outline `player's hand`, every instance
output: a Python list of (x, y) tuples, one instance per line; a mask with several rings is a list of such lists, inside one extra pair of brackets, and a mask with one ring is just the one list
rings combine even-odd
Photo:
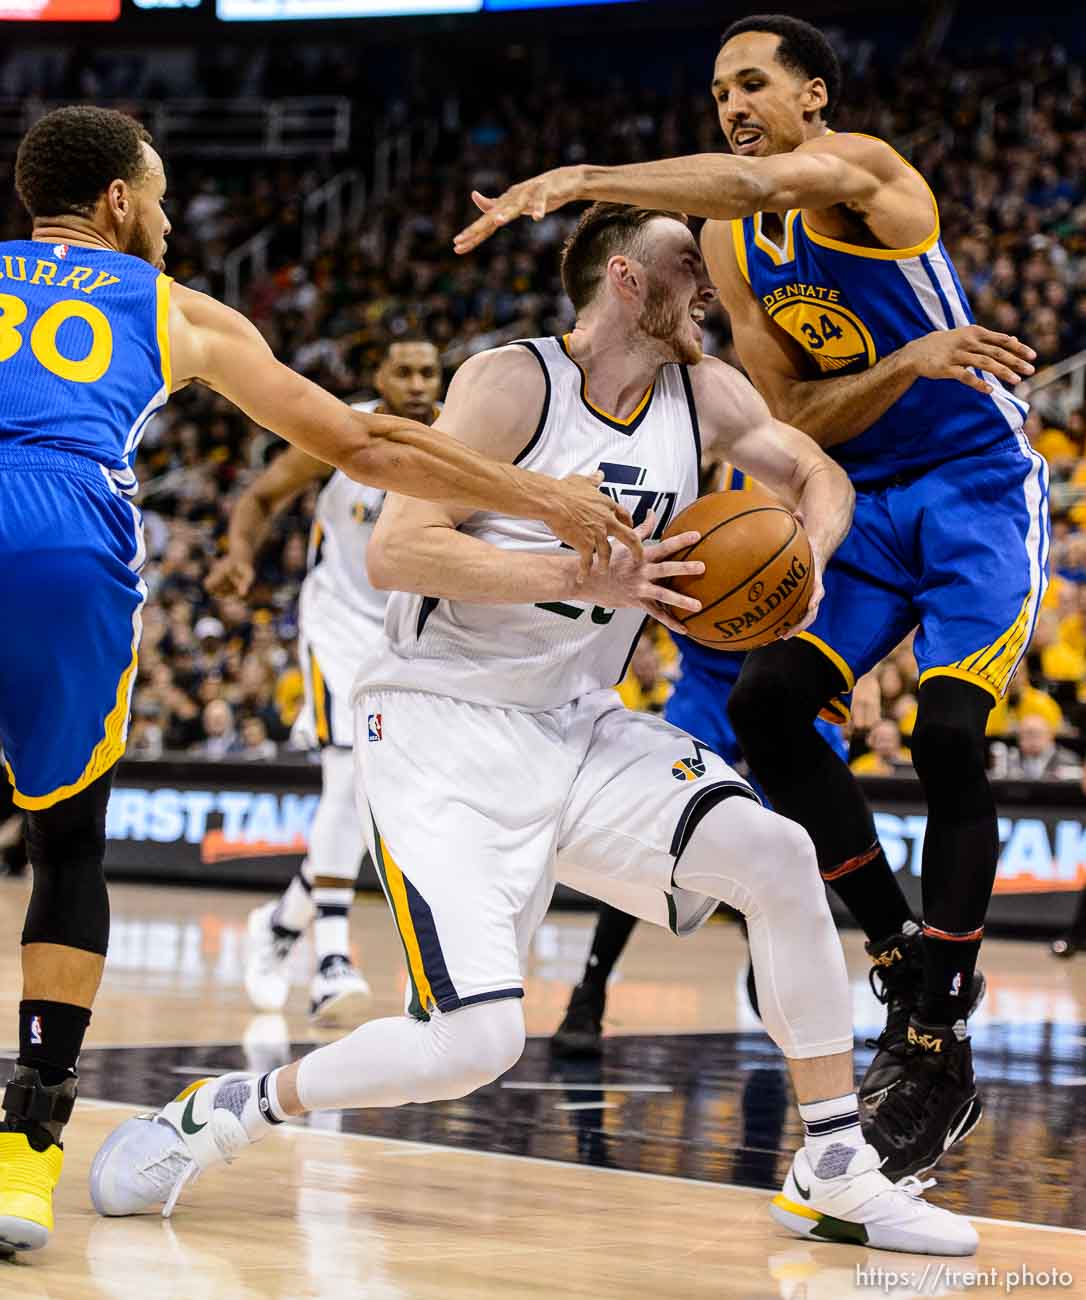
[(214, 563), (205, 581), (205, 586), (210, 594), (222, 596), (231, 595), (244, 596), (249, 592), (255, 577), (255, 571), (252, 564), (228, 553)]
[(642, 534), (634, 528), (628, 511), (598, 489), (605, 476), (599, 471), (589, 476), (573, 475), (561, 480), (553, 480), (547, 489), (548, 495), (542, 520), (558, 538), (579, 552), (580, 562), (577, 578), (578, 585), (584, 584), (595, 566), (605, 574), (611, 562), (611, 538), (625, 544), (640, 562), (642, 555)]
[(1003, 382), (1013, 386), (1034, 373), (1035, 352), (1015, 337), (987, 329), (976, 324), (953, 329), (935, 331), (905, 344), (903, 351), (908, 355), (916, 377), (956, 380), (982, 393), (989, 394), (992, 387), (975, 370), (987, 371)]
[[(825, 594), (822, 579), (822, 572), (823, 566), (816, 551), (812, 549), (813, 587), (806, 614), (801, 622), (781, 635), (781, 639), (791, 639), (811, 626), (817, 617), (820, 605)], [(802, 524), (802, 516), (797, 516)]]
[[(695, 614), (702, 609), (701, 602), (659, 584), (675, 576), (700, 576), (706, 568), (702, 562), (673, 560), (671, 556), (695, 544), (701, 538), (698, 532), (686, 532), (646, 546), (640, 556), (622, 543), (616, 543), (608, 570), (594, 569), (578, 598), (592, 601), (603, 608), (641, 608), (677, 634), (686, 635), (686, 629), (669, 610), (676, 609)], [(650, 536), (655, 526), (655, 516), (651, 510), (646, 519), (635, 531), (640, 545)]]
[(853, 690), (851, 705), (851, 721), (853, 729), (859, 731), (868, 731), (881, 717), (881, 690), (877, 676), (873, 673), (868, 673), (857, 681)]
[(515, 185), (496, 198), (489, 198), (476, 191), (472, 191), (472, 200), (484, 215), (454, 237), (454, 249), (457, 254), (465, 254), (471, 251), (508, 223), (523, 216), (528, 216), (537, 221), (566, 204), (582, 197), (583, 169), (577, 166), (568, 166), (555, 169)]

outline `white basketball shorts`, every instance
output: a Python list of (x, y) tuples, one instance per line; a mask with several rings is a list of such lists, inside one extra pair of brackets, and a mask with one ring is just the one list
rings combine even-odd
[(724, 797), (756, 798), (749, 785), (717, 755), (659, 717), (626, 711), (614, 691), (600, 690), (558, 709), (535, 713), (484, 706), (433, 694), (400, 690), (359, 691), (355, 769), (369, 805), (370, 846), (405, 949), (412, 987), (411, 1011), (424, 1017), (435, 1007), (444, 1012), (487, 999), (523, 996), (523, 962), (535, 930), (547, 909), (556, 880), (679, 934), (691, 933), (712, 913), (717, 901), (673, 886), (672, 872), (693, 814)]

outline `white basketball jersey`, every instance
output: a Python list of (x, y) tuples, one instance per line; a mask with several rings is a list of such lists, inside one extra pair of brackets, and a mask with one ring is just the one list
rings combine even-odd
[[(363, 665), (356, 685), (421, 690), (490, 705), (537, 711), (558, 707), (592, 691), (614, 685), (623, 678), (645, 617), (640, 609), (603, 609), (581, 601), (559, 601), (532, 605), (487, 605), (393, 592), (386, 607), (385, 641)], [(697, 497), (700, 453), (696, 412), (685, 366), (666, 364), (631, 416), (620, 421), (589, 403), (585, 376), (560, 338), (545, 338), (509, 345), (528, 348), (538, 360), (546, 380), (546, 397), (537, 429), (516, 464), (557, 477), (604, 471), (603, 490), (623, 504), (637, 523), (654, 509), (658, 536), (674, 515)], [(462, 531), (510, 552), (556, 552), (563, 546), (542, 523), (479, 512), (460, 525)]]

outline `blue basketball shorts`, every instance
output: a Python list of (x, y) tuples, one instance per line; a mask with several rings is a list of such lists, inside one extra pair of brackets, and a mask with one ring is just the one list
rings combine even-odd
[(145, 592), (139, 573), (145, 555), (139, 511), (113, 488), (104, 469), (88, 459), (52, 450), (0, 449), (0, 603), (6, 623), (0, 642), (0, 744), (19, 807), (41, 810), (75, 794), (109, 770), (124, 753)]
[[(740, 764), (742, 756), (728, 713), (729, 695), (739, 676), (745, 656), (739, 653), (707, 650), (697, 645), (683, 648), (681, 675), (666, 705), (665, 718), (671, 724), (685, 730), (734, 767)], [(847, 747), (841, 727), (819, 719), (815, 726), (831, 748), (843, 759), (847, 756)]]
[(825, 597), (814, 624), (800, 636), (817, 646), (839, 668), (848, 689), (829, 706), (829, 713), (847, 719), (851, 687), (916, 628), (915, 651), (921, 682), (940, 676), (958, 678), (978, 686), (999, 701), (1030, 643), (1047, 582), (1049, 535), (1048, 480), (1046, 463), (1023, 439), (1009, 438), (993, 451), (961, 457), (914, 478), (871, 491), (858, 491), (853, 527), (824, 574)]

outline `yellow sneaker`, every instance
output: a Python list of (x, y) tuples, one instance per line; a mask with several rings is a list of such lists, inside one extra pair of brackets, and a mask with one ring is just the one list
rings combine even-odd
[(54, 1226), (52, 1197), (63, 1167), (63, 1150), (53, 1142), (44, 1152), (35, 1150), (24, 1133), (15, 1131), (0, 1131), (0, 1250), (38, 1250), (47, 1243)]

